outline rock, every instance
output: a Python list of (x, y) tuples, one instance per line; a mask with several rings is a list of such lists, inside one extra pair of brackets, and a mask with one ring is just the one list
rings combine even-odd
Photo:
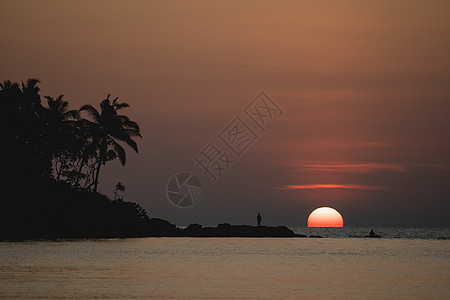
[(172, 224), (169, 222), (165, 220), (157, 218), (153, 218), (148, 221), (148, 223), (147, 232), (148, 236), (167, 237), (175, 236), (179, 236), (181, 231), (180, 229), (175, 226), (177, 225)]
[(181, 232), (181, 236), (192, 237), (299, 237), (302, 235), (297, 235), (290, 229), (284, 226), (271, 227), (269, 226), (261, 226), (239, 225), (231, 225), (227, 223), (218, 224), (217, 227), (203, 227), (198, 224), (191, 224)]
[(203, 236), (202, 234), (203, 230), (203, 226), (199, 224), (190, 224), (187, 228), (183, 229), (181, 233), (183, 237), (184, 236), (192, 237), (199, 236)]

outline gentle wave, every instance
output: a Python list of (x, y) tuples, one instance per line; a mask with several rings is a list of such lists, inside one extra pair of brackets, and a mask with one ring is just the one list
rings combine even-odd
[(326, 238), (361, 238), (368, 235), (371, 229), (374, 229), (375, 233), (379, 235), (383, 238), (417, 239), (446, 240), (450, 239), (450, 228), (378, 228), (356, 227), (330, 228), (319, 228), (297, 227), (290, 227), (296, 233), (308, 236), (320, 236)]

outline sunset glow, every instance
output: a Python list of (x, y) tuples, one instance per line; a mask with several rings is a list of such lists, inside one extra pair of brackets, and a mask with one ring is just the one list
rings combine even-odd
[(368, 190), (382, 190), (386, 189), (386, 188), (378, 186), (362, 185), (354, 184), (308, 184), (304, 185), (287, 185), (280, 188), (279, 189), (289, 190), (306, 189), (349, 189)]
[(309, 215), (307, 223), (308, 223), (308, 227), (343, 227), (343, 219), (340, 213), (336, 210), (330, 207), (321, 207), (316, 209)]
[(393, 298), (450, 299), (450, 0), (318, 1), (304, 0), (264, 1), (64, 0), (1, 0), (0, 99), (4, 123), (2, 127), (4, 184), (0, 201), (0, 299), (61, 298), (262, 299)]
[[(341, 162), (315, 162), (301, 161), (298, 165), (299, 169), (304, 170), (322, 172), (336, 172), (359, 173), (371, 173), (383, 171), (400, 172), (408, 172), (408, 166), (400, 164), (388, 163), (363, 163)], [(360, 146), (354, 143), (349, 143), (348, 147), (357, 147)], [(369, 144), (363, 147), (377, 147), (377, 145)]]
[[(138, 152), (128, 149), (125, 167), (117, 157), (101, 165), (97, 191), (112, 198), (118, 181), (127, 187), (123, 199), (136, 202), (153, 215), (186, 227), (191, 222), (213, 225), (218, 222), (243, 225), (261, 211), (264, 223), (300, 225), (313, 209), (323, 206), (333, 206), (346, 215), (346, 225), (358, 227), (374, 226), (379, 222), (394, 227), (417, 226), (417, 222), (428, 227), (449, 227), (448, 179), (450, 175), (450, 139), (446, 138), (450, 127), (450, 38), (450, 0), (373, 1), (144, 1), (89, 1), (89, 6), (79, 1), (26, 1), (2, 0), (2, 46), (0, 52), (4, 58), (0, 70), (0, 83), (10, 80), (20, 85), (31, 77), (38, 79), (42, 106), (47, 107), (46, 95), (56, 98), (63, 94), (70, 112), (90, 103), (100, 110), (100, 102), (109, 94), (130, 105), (122, 112), (138, 124), (143, 138), (137, 138)], [(167, 194), (167, 185), (177, 173), (193, 173), (203, 185), (201, 205), (179, 211)], [(60, 170), (79, 186), (81, 180), (92, 180), (96, 172), (81, 177), (75, 164), (63, 163)], [(284, 113), (268, 104), (253, 102), (262, 90)], [(18, 175), (16, 164), (8, 155), (7, 164)], [(81, 159), (80, 168), (91, 166)], [(59, 168), (59, 162), (45, 167)], [(91, 118), (85, 110), (80, 117)], [(303, 217), (291, 212), (306, 212)], [(76, 169), (69, 172), (66, 166)]]

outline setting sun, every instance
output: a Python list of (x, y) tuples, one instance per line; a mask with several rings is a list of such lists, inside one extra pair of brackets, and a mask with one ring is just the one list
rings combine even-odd
[(308, 223), (308, 227), (343, 227), (343, 218), (340, 213), (336, 210), (330, 207), (321, 207), (316, 209), (309, 215), (307, 223)]

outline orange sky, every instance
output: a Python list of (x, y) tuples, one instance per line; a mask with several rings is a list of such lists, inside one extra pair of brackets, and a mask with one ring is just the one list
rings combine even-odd
[[(309, 212), (320, 206), (332, 206), (342, 213), (347, 226), (367, 225), (450, 226), (446, 212), (450, 209), (448, 198), (448, 181), (450, 177), (450, 98), (450, 2), (446, 1), (83, 1), (0, 1), (2, 27), (0, 80), (24, 80), (29, 77), (40, 78), (43, 95), (64, 95), (74, 109), (86, 103), (97, 104), (109, 93), (130, 104), (128, 114), (141, 125), (144, 139), (139, 142), (140, 155), (130, 154), (125, 169), (117, 163), (107, 167), (102, 175), (101, 190), (110, 195), (118, 179), (128, 187), (124, 198), (141, 203), (152, 216), (164, 218), (181, 225), (196, 222), (215, 225), (220, 222), (250, 223), (260, 211), (265, 222), (272, 224), (305, 225)], [(205, 181), (205, 194), (199, 205), (189, 210), (179, 210), (170, 205), (165, 196), (165, 184), (178, 171), (200, 172), (192, 164), (192, 157), (247, 105), (260, 90), (265, 91), (286, 111), (219, 182), (212, 185)], [(313, 188), (285, 189), (286, 185)], [(330, 188), (333, 184), (344, 188)]]

